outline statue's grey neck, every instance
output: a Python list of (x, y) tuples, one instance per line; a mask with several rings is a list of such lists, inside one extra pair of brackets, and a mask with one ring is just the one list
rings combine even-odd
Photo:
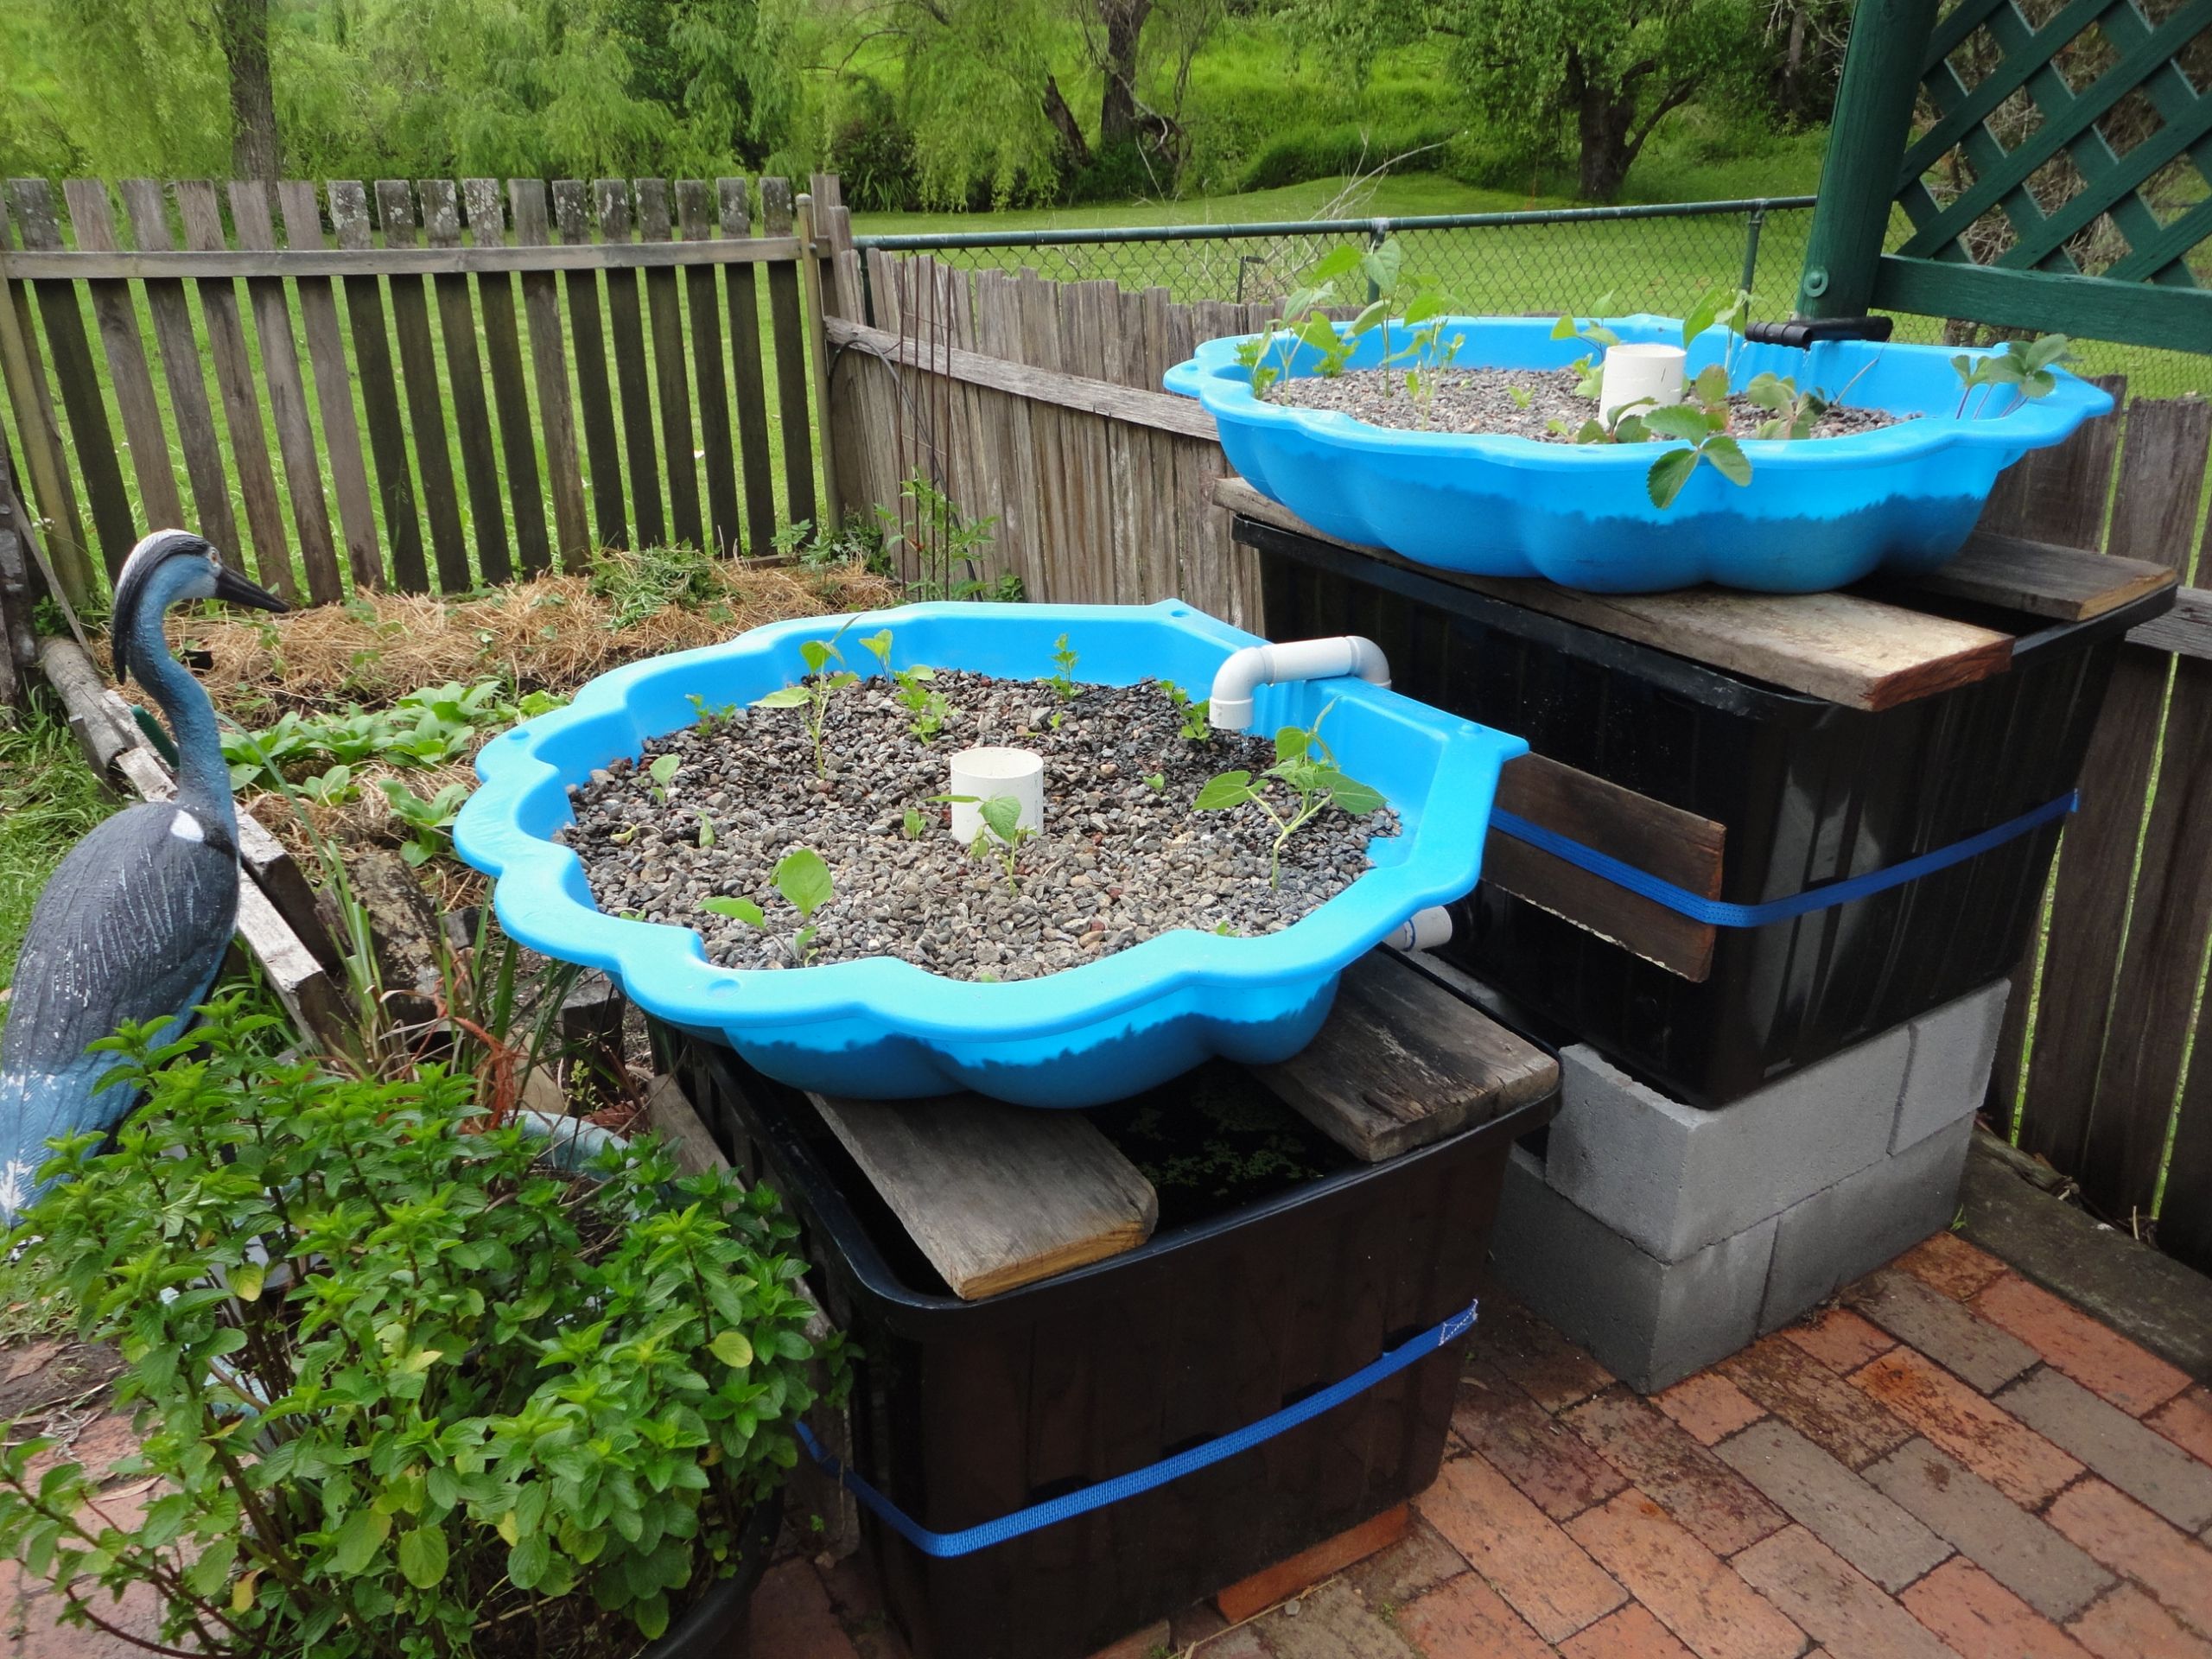
[(236, 812), (213, 706), (205, 690), (168, 652), (162, 625), (166, 606), (154, 603), (136, 618), (130, 651), (131, 670), (142, 681), (167, 720), (178, 754), (178, 804), (205, 824), (221, 826), (234, 846), (237, 834)]

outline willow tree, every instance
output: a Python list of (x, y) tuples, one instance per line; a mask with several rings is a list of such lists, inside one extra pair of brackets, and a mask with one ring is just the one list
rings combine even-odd
[(1581, 196), (1598, 201), (1612, 200), (1650, 136), (1671, 112), (1694, 99), (1728, 91), (1752, 96), (1745, 84), (1763, 60), (1763, 11), (1745, 0), (1448, 0), (1436, 9), (1435, 27), (1454, 41), (1451, 61), (1476, 113), (1499, 135), (1519, 138), (1538, 151), (1552, 146), (1562, 112), (1573, 121)]

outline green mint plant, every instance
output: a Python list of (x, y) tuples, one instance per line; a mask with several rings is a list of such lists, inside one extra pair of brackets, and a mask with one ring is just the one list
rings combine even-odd
[(391, 812), (410, 831), (410, 839), (399, 849), (401, 858), (411, 868), (418, 868), (433, 858), (451, 854), (451, 830), (461, 808), (471, 791), (467, 783), (448, 784), (427, 800), (395, 778), (380, 780)]
[(1160, 689), (1177, 711), (1179, 723), (1179, 734), (1185, 741), (1198, 744), (1209, 743), (1214, 735), (1209, 718), (1210, 699), (1194, 700), (1175, 682), (1163, 678), (1158, 681)]
[[(800, 846), (784, 855), (772, 870), (771, 880), (779, 893), (798, 912), (803, 924), (787, 945), (795, 965), (805, 966), (819, 929), (810, 921), (813, 915), (834, 897), (834, 880), (826, 861), (812, 849)], [(702, 910), (765, 931), (768, 921), (760, 904), (743, 897), (712, 897), (702, 902)]]
[(219, 1000), (188, 1040), (156, 1048), (152, 1027), (128, 1027), (98, 1045), (143, 1104), (115, 1134), (73, 1136), (48, 1167), (61, 1175), (17, 1233), (24, 1271), (73, 1307), (79, 1339), (119, 1346), (129, 1362), (112, 1386), (138, 1441), (118, 1470), (149, 1489), (143, 1507), (113, 1505), (63, 1444), (29, 1436), (0, 1449), (0, 1553), (54, 1586), (65, 1623), (98, 1623), (111, 1598), (144, 1586), (157, 1602), (143, 1647), (240, 1659), (303, 1653), (327, 1659), (535, 1659), (544, 1653), (632, 1653), (741, 1561), (748, 1514), (776, 1492), (798, 1455), (792, 1426), (842, 1363), (810, 1343), (795, 1231), (772, 1194), (717, 1170), (686, 1178), (650, 1139), (603, 1153), (582, 1170), (555, 1167), (545, 1137), (486, 1114), (476, 1076), (427, 1065), (387, 1082), (264, 1057), (279, 1022)]
[(823, 742), (823, 729), (832, 699), (837, 692), (858, 682), (859, 675), (846, 669), (831, 673), (827, 666), (833, 661), (842, 664), (843, 659), (833, 636), (830, 640), (802, 640), (798, 650), (806, 666), (806, 677), (798, 684), (787, 686), (754, 700), (753, 707), (770, 709), (800, 708), (805, 709), (807, 725), (818, 777), (828, 777), (828, 770)]
[(1951, 364), (1961, 384), (1961, 394), (1954, 418), (1965, 418), (1967, 400), (1978, 386), (1983, 394), (1975, 410), (1975, 418), (1985, 417), (1990, 398), (1999, 386), (2011, 386), (2017, 395), (1999, 413), (1999, 418), (2014, 411), (2026, 402), (2040, 399), (2057, 389), (2054, 369), (2075, 360), (2067, 335), (2053, 334), (2040, 336), (2031, 342), (2006, 340), (2002, 352), (1975, 358), (1962, 353), (1951, 359)]
[[(1331, 805), (1356, 817), (1371, 813), (1387, 804), (1379, 791), (1344, 774), (1319, 733), (1333, 703), (1325, 707), (1311, 728), (1285, 727), (1275, 734), (1275, 763), (1255, 779), (1249, 771), (1240, 769), (1219, 773), (1203, 785), (1193, 802), (1194, 810), (1232, 810), (1248, 804), (1258, 807), (1277, 830), (1270, 851), (1270, 887), (1280, 887), (1280, 861), (1283, 848), (1296, 831)], [(1278, 784), (1293, 798), (1280, 812), (1267, 797)]]

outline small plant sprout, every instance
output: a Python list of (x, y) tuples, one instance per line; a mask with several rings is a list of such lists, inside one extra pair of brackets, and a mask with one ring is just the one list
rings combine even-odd
[(2074, 360), (2068, 336), (2053, 334), (2037, 337), (2034, 341), (2006, 340), (2002, 352), (1975, 358), (1961, 353), (1950, 361), (1961, 383), (1961, 394), (1954, 418), (1965, 418), (1968, 399), (1978, 386), (1984, 393), (1975, 410), (1975, 419), (1986, 416), (1989, 401), (1998, 385), (2014, 387), (2016, 396), (1999, 413), (1999, 418), (2012, 412), (2023, 404), (2046, 397), (2056, 390), (2057, 383), (2053, 370)]
[(896, 698), (913, 716), (909, 730), (921, 741), (927, 742), (940, 734), (951, 710), (948, 698), (925, 683), (935, 679), (935, 670), (919, 664), (903, 670), (893, 670), (890, 665), (893, 635), (887, 629), (863, 639), (861, 643), (871, 652), (897, 686)]
[(1214, 734), (1209, 718), (1210, 699), (1193, 700), (1177, 683), (1163, 678), (1158, 682), (1162, 692), (1177, 710), (1179, 721), (1179, 735), (1186, 741), (1197, 744), (1210, 743)]
[[(810, 918), (834, 896), (834, 880), (825, 861), (814, 850), (800, 846), (785, 854), (774, 867), (770, 878), (778, 893), (798, 912), (803, 924), (787, 946), (795, 965), (805, 965), (818, 931)], [(760, 904), (743, 897), (714, 897), (702, 901), (702, 908), (712, 914), (734, 919), (753, 928), (766, 930), (768, 922)]]
[(716, 844), (716, 833), (711, 817), (702, 810), (698, 816), (698, 828), (696, 845), (701, 851), (711, 849)]
[(916, 808), (910, 805), (905, 809), (901, 827), (903, 836), (909, 840), (918, 840), (926, 830), (928, 819)]
[(1508, 390), (1509, 395), (1517, 409), (1526, 410), (1532, 405), (1534, 395), (1532, 389), (1522, 386), (1510, 386)]
[(696, 728), (704, 735), (712, 737), (721, 726), (734, 721), (739, 713), (736, 704), (724, 704), (718, 707), (709, 707), (702, 697), (696, 694), (689, 694), (686, 698), (695, 710)]
[(1018, 861), (1021, 848), (1035, 836), (1035, 832), (1020, 824), (1020, 802), (1012, 795), (998, 795), (979, 802), (976, 808), (984, 825), (970, 845), (971, 856), (997, 859), (1011, 893), (1019, 893)]
[[(1280, 323), (1240, 342), (1236, 360), (1249, 370), (1254, 396), (1263, 398), (1270, 386), (1286, 372), (1298, 345), (1306, 344), (1321, 354), (1320, 372), (1332, 375), (1340, 372), (1351, 347), (1318, 309), (1332, 299), (1334, 282), (1363, 267), (1363, 251), (1355, 245), (1344, 245), (1326, 256), (1307, 274), (1307, 282), (1284, 298)], [(1280, 364), (1270, 359), (1280, 355)]]
[(1767, 413), (1756, 427), (1756, 435), (1761, 439), (1793, 440), (1807, 438), (1832, 404), (1829, 399), (1818, 389), (1799, 392), (1793, 378), (1764, 372), (1751, 379), (1744, 394), (1747, 400)]
[[(1555, 340), (1580, 339), (1594, 349), (1567, 365), (1577, 375), (1576, 395), (1598, 402), (1602, 391), (1603, 356), (1605, 350), (1619, 342), (1618, 334), (1592, 318), (1579, 321), (1572, 315), (1564, 315), (1556, 319), (1549, 338)], [(1617, 293), (1610, 291), (1598, 300), (1593, 311), (1600, 315), (1615, 310), (1618, 302)]]
[(807, 677), (798, 684), (787, 686), (755, 700), (753, 707), (772, 709), (804, 708), (818, 777), (827, 777), (828, 772), (823, 743), (823, 731), (830, 702), (836, 692), (856, 683), (860, 676), (846, 669), (830, 673), (827, 666), (832, 662), (843, 663), (834, 636), (830, 640), (805, 640), (798, 646), (807, 670)]
[(681, 768), (681, 756), (671, 751), (655, 759), (647, 768), (648, 774), (655, 786), (653, 792), (657, 802), (665, 804), (667, 789)]
[[(1386, 804), (1380, 792), (1344, 775), (1335, 765), (1333, 756), (1319, 735), (1332, 704), (1323, 709), (1311, 728), (1285, 727), (1275, 736), (1276, 761), (1255, 779), (1250, 771), (1236, 770), (1217, 774), (1200, 789), (1193, 803), (1194, 810), (1231, 810), (1249, 804), (1258, 807), (1277, 830), (1270, 851), (1270, 884), (1280, 887), (1280, 855), (1292, 836), (1324, 809), (1331, 805), (1354, 816), (1365, 816)], [(1266, 797), (1278, 783), (1295, 798), (1295, 804), (1279, 812)]]
[(1052, 659), (1055, 665), (1055, 672), (1048, 678), (1057, 695), (1063, 702), (1073, 700), (1079, 690), (1072, 677), (1080, 656), (1069, 645), (1069, 636), (1064, 632), (1057, 638)]
[(1641, 398), (1586, 419), (1578, 429), (1559, 417), (1552, 417), (1548, 423), (1548, 429), (1579, 443), (1634, 443), (1644, 442), (1649, 435), (1644, 416), (1655, 404), (1650, 398)]
[(1166, 785), (1166, 780), (1163, 773), (1155, 772), (1146, 775), (1141, 781), (1156, 793), (1164, 791)]

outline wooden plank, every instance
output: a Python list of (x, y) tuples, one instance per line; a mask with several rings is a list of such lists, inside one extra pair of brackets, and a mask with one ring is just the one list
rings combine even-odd
[(1911, 588), (2065, 621), (2086, 620), (2120, 607), (2176, 582), (2171, 567), (2140, 559), (2100, 555), (2080, 549), (1978, 531), (1953, 560), (1937, 570), (1911, 579)]
[[(957, 379), (1027, 397), (1032, 401), (1145, 426), (1180, 435), (1218, 441), (1214, 420), (1193, 400), (1163, 392), (1143, 391), (1058, 368), (1058, 353), (1055, 349), (1052, 365), (1039, 364), (1030, 354), (1014, 361), (957, 349), (938, 365)], [(896, 336), (884, 330), (832, 317), (826, 327), (830, 345), (888, 353), (896, 349)], [(1022, 293), (1039, 296), (1026, 301), (1029, 312), (1052, 303), (1043, 297), (1063, 291), (1046, 283), (1016, 281)]]
[[(1034, 462), (1037, 450), (1027, 401), (1002, 393), (984, 391), (996, 452), (992, 468), (999, 482), (1000, 546), (1031, 599), (1045, 594), (1048, 582)], [(1011, 357), (1018, 347), (1020, 323), (1014, 279), (1006, 273), (985, 269), (976, 274), (973, 293), (976, 348), (983, 355)]]
[[(700, 438), (706, 483), (705, 545), (718, 556), (728, 556), (741, 547), (737, 470), (732, 437), (729, 395), (723, 371), (723, 339), (718, 286), (712, 269), (692, 265), (683, 274), (693, 372), (697, 391)], [(678, 228), (685, 239), (704, 239), (715, 229), (714, 207), (706, 181), (682, 180), (676, 183)]]
[[(1721, 893), (1726, 826), (1541, 756), (1529, 753), (1509, 762), (1499, 778), (1497, 807), (1701, 897), (1718, 898)], [(1710, 972), (1716, 930), (1493, 829), (1485, 844), (1483, 879), (1694, 982), (1702, 982)]]
[[(1133, 575), (1136, 601), (1149, 602), (1173, 597), (1177, 588), (1178, 498), (1174, 485), (1176, 461), (1174, 440), (1167, 435), (1142, 429), (1147, 479), (1146, 495), (1150, 509), (1136, 551)], [(1172, 301), (1166, 289), (1156, 286), (1123, 297), (1123, 328), (1134, 346), (1128, 364), (1128, 383), (1135, 389), (1153, 390), (1175, 359), (1168, 358), (1168, 314)]]
[(811, 1095), (808, 1097), (954, 1294), (966, 1301), (988, 1297), (1124, 1252), (1146, 1242), (1157, 1222), (1157, 1193), (1134, 1166), (1079, 1113), (1033, 1110), (969, 1095), (895, 1102), (867, 1102)]
[[(2165, 766), (2179, 767), (2186, 785), (2193, 764), (2184, 753), (2195, 734), (2177, 729), (2177, 753), (2160, 760), (2158, 746), (2173, 659), (2159, 652), (2128, 646), (2113, 670), (2080, 781), (2083, 804), (2064, 831), (2053, 892), (2044, 974), (2022, 1098), (2021, 1145), (2071, 1174), (2100, 1158), (2100, 1082), (2109, 1052), (2120, 1053), (2146, 1041), (2130, 1013), (2121, 1031), (2114, 999), (2152, 776)], [(2202, 461), (2177, 474), (2174, 439), (2197, 428), (2185, 404), (2146, 403), (2131, 425), (2114, 512), (2139, 554), (2158, 554), (2184, 575), (2194, 548), (2151, 530), (2174, 523), (2173, 495), (2185, 493), (2193, 509)], [(2112, 1165), (2099, 1164), (2101, 1174), (2118, 1179)], [(2137, 906), (2146, 929), (2154, 918)]]
[[(345, 283), (346, 299), (380, 505), (391, 556), (392, 584), (403, 592), (427, 592), (428, 582), (420, 513), (409, 458), (381, 283), (374, 275), (348, 276)], [(368, 248), (373, 234), (365, 189), (358, 181), (329, 181), (327, 189), (333, 226), (341, 247)]]
[[(203, 359), (181, 282), (149, 279), (144, 290), (193, 497), (197, 531), (214, 545), (226, 565), (243, 571), (245, 552), (232, 507), (231, 487), (223, 448), (216, 430), (204, 378)], [(120, 188), (134, 238), (142, 248), (167, 248), (171, 238), (164, 189), (156, 180), (124, 180)]]
[[(770, 264), (766, 276), (784, 464), (787, 517), (792, 520), (817, 518), (810, 397), (805, 382), (807, 354), (801, 309), (799, 277), (796, 261)], [(791, 236), (794, 225), (794, 201), (789, 180), (764, 176), (759, 181), (764, 233), (771, 239)]]
[(1312, 1044), (1287, 1062), (1249, 1068), (1251, 1075), (1349, 1152), (1370, 1163), (1382, 1161), (1491, 1119), (1549, 1092), (1558, 1082), (1558, 1062), (1386, 951), (1375, 950), (1354, 961), (1343, 975), (1329, 1018)]
[(2212, 660), (2212, 590), (2186, 586), (2177, 589), (2172, 610), (2128, 631), (2129, 642), (2175, 654)]
[[(342, 600), (344, 593), (323, 486), (323, 469), (310, 417), (283, 281), (271, 277), (251, 277), (247, 288), (269, 398), (310, 601), (319, 604)], [(275, 247), (276, 239), (268, 186), (262, 181), (236, 181), (228, 188), (234, 232), (241, 247)]]
[[(255, 570), (262, 586), (289, 601), (296, 596), (284, 515), (269, 453), (258, 393), (238, 302), (235, 278), (206, 278), (196, 283), (202, 321), (229, 439), (230, 453), (252, 544)], [(211, 181), (178, 181), (173, 187), (186, 242), (191, 248), (218, 249), (226, 244), (220, 203)]]
[[(553, 515), (556, 543), (563, 569), (573, 572), (586, 569), (592, 550), (556, 283), (550, 270), (527, 270), (520, 276)], [(536, 180), (511, 180), (508, 190), (518, 245), (542, 249), (551, 242), (543, 183)]]
[[(1039, 504), (1039, 531), (1048, 574), (1046, 588), (1037, 597), (1053, 602), (1076, 602), (1087, 592), (1073, 538), (1073, 494), (1069, 450), (1075, 439), (1068, 429), (1074, 422), (1064, 405), (1039, 400), (1031, 404), (1031, 429), (1036, 452), (1033, 463)], [(1058, 321), (1058, 290), (1026, 268), (1016, 277), (1015, 295), (1020, 326), (1017, 367), (1039, 370), (1056, 377), (1060, 362), (1060, 334)], [(1000, 389), (1027, 396), (1020, 385), (1001, 382)], [(961, 365), (956, 353), (951, 367), (957, 374)]]
[[(41, 280), (31, 283), (68, 426), (103, 562), (112, 578), (137, 539), (135, 525), (73, 283), (64, 280)], [(60, 247), (61, 238), (50, 190), (43, 179), (17, 179), (10, 187), (13, 214), (27, 250)]]
[[(431, 279), (445, 348), (446, 385), (451, 404), (479, 568), (487, 584), (506, 582), (513, 570), (501, 493), (499, 467), (467, 276), (442, 273)], [(435, 249), (459, 247), (461, 237), (461, 203), (454, 181), (426, 178), (417, 181), (425, 238)]]
[[(798, 264), (803, 294), (809, 372), (813, 388), (813, 418), (807, 429), (807, 451), (821, 468), (823, 510), (834, 517), (840, 514), (843, 487), (836, 473), (836, 459), (827, 442), (830, 394), (824, 300), (824, 267), (821, 256), (825, 247), (817, 221), (817, 198), (804, 193), (797, 198), (797, 231), (802, 251)], [(824, 200), (823, 212), (842, 212)], [(818, 181), (830, 175), (816, 175)]]
[[(149, 527), (183, 527), (185, 519), (129, 286), (122, 281), (102, 279), (87, 282), (86, 289), (109, 368), (109, 384), (127, 436), (142, 506)], [(66, 180), (62, 189), (79, 245), (109, 251), (118, 247), (106, 187), (97, 180)]]
[[(50, 529), (49, 541), (57, 581), (69, 601), (82, 606), (92, 591), (92, 561), (44, 368), (37, 346), (28, 285), (13, 280), (0, 270), (0, 376), (17, 419), (31, 490)], [(5, 191), (0, 193), (0, 255), (8, 253), (12, 241)]]
[(2000, 474), (1978, 524), (1981, 531), (2094, 550), (2100, 547), (2113, 460), (2120, 435), (2126, 388), (2126, 377), (2094, 377), (2093, 382), (2114, 395), (2115, 411), (2083, 423), (2061, 445), (2032, 451)]
[[(296, 283), (302, 327), (308, 341), (321, 425), (323, 461), (336, 499), (340, 528), (346, 547), (347, 565), (357, 588), (380, 588), (385, 581), (378, 545), (375, 512), (352, 392), (353, 382), (340, 329), (334, 292), (327, 278), (303, 277)], [(295, 248), (321, 245), (321, 224), (314, 185), (303, 180), (280, 181), (276, 193), (288, 239)]]
[[(526, 575), (548, 569), (550, 554), (536, 447), (537, 423), (532, 417), (516, 310), (514, 277), (507, 272), (479, 274), (477, 297), (483, 321), (486, 359), (499, 419), (500, 444), (520, 568)], [(464, 181), (462, 187), (470, 232), (479, 245), (505, 245), (505, 210), (499, 180), (480, 178)]]
[[(1540, 612), (1849, 707), (1878, 710), (1990, 677), (2010, 666), (2012, 636), (1846, 594), (1770, 595), (1701, 588), (1646, 596), (1581, 594), (1538, 581), (1482, 578), (1411, 565), (1381, 550), (1360, 549), (1371, 556)], [(1240, 480), (1224, 480), (1215, 499), (1234, 513), (1295, 533), (1333, 543)]]
[[(668, 483), (671, 532), (675, 540), (697, 548), (705, 546), (690, 396), (683, 351), (684, 323), (675, 270), (663, 268), (646, 270), (645, 278), (652, 332), (655, 391)], [(666, 181), (651, 178), (636, 180), (639, 235), (647, 241), (665, 241), (671, 234), (671, 214)]]
[[(394, 276), (390, 282), (391, 309), (416, 461), (441, 590), (450, 593), (464, 591), (473, 585), (466, 536), (461, 519), (444, 404), (440, 394), (441, 370), (429, 320), (428, 299), (422, 277)], [(413, 246), (417, 238), (412, 194), (406, 180), (379, 180), (376, 185), (378, 216), (388, 245)]]
[[(622, 485), (621, 452), (608, 373), (598, 275), (593, 270), (569, 270), (562, 279), (575, 350), (577, 399), (580, 406), (597, 541), (602, 548), (628, 545), (627, 518)], [(591, 239), (588, 198), (582, 181), (556, 181), (553, 188), (555, 218), (563, 245), (588, 245)]]
[[(731, 263), (724, 270), (725, 295), (730, 320), (731, 384), (735, 402), (747, 544), (745, 552), (756, 558), (770, 553), (777, 530), (772, 467), (769, 410), (763, 374), (758, 287), (753, 263)], [(719, 223), (725, 238), (747, 238), (750, 232), (746, 180), (723, 177), (716, 181)], [(836, 527), (817, 524), (817, 532), (827, 533)]]
[[(607, 278), (609, 310), (631, 492), (632, 515), (639, 546), (658, 546), (667, 540), (639, 276), (626, 268), (609, 268)], [(630, 186), (623, 180), (600, 180), (593, 185), (602, 235), (609, 244), (626, 241), (632, 235)]]
[(515, 248), (438, 250), (421, 247), (278, 251), (268, 257), (226, 251), (126, 251), (111, 254), (42, 249), (10, 258), (12, 274), (37, 280), (121, 280), (235, 278), (259, 275), (283, 276), (427, 276), (540, 270), (669, 269), (697, 264), (792, 262), (802, 256), (802, 245), (794, 235), (734, 244), (718, 240), (694, 245), (593, 245), (588, 248), (556, 247), (541, 255)]
[(2201, 491), (2206, 470), (2208, 444), (2212, 442), (2212, 404), (2192, 397), (2176, 400), (2139, 400), (2129, 408), (2106, 549), (2107, 554), (2148, 563), (2163, 570), (2184, 569), (2198, 523)]

